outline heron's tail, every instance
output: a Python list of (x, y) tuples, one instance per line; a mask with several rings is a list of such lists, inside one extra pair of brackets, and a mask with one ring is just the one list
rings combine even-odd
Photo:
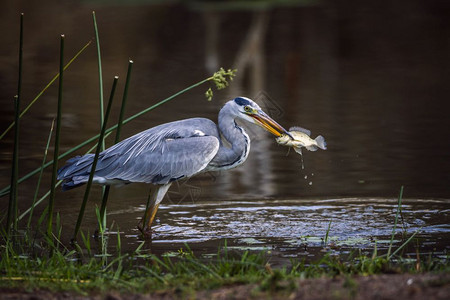
[(72, 158), (67, 161), (65, 166), (64, 166), (58, 170), (58, 180), (63, 180), (62, 186), (62, 190), (64, 191), (72, 189), (82, 185), (88, 181), (88, 180), (92, 165), (94, 156), (93, 154), (88, 154), (83, 156), (77, 156)]

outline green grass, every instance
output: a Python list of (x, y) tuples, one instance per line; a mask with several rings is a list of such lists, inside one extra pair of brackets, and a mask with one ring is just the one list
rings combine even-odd
[[(411, 234), (399, 247), (393, 247), (394, 239), (390, 240), (389, 250), (384, 254), (380, 254), (375, 243), (371, 255), (363, 254), (359, 249), (348, 255), (338, 255), (328, 248), (326, 237), (330, 230), (331, 222), (324, 234), (326, 241), (323, 245), (324, 254), (314, 261), (300, 260), (293, 260), (281, 267), (272, 267), (270, 251), (231, 251), (226, 244), (218, 247), (216, 256), (197, 256), (187, 244), (176, 252), (168, 252), (157, 256), (144, 250), (147, 242), (143, 241), (134, 251), (126, 253), (122, 252), (120, 231), (116, 224), (109, 226), (111, 232), (116, 231), (118, 235), (105, 235), (103, 231), (94, 239), (89, 232), (80, 232), (81, 242), (68, 246), (60, 242), (63, 230), (60, 223), (60, 217), (57, 213), (55, 230), (51, 238), (44, 231), (27, 229), (17, 233), (13, 239), (7, 237), (5, 228), (1, 229), (0, 254), (0, 288), (17, 288), (22, 291), (42, 289), (58, 292), (65, 291), (86, 295), (108, 293), (115, 291), (122, 293), (164, 293), (170, 295), (184, 297), (194, 295), (198, 292), (236, 285), (252, 284), (251, 288), (254, 293), (274, 293), (278, 294), (292, 291), (298, 288), (299, 280), (326, 277), (331, 278), (340, 277), (345, 278), (349, 288), (354, 284), (353, 277), (390, 273), (403, 273), (450, 272), (450, 261), (448, 256), (444, 258), (431, 255), (403, 256), (401, 250), (411, 242), (416, 233)], [(96, 213), (98, 224), (106, 224), (97, 207)], [(399, 197), (397, 212), (401, 211), (401, 193)], [(116, 248), (108, 247), (109, 242), (115, 242)], [(392, 228), (396, 229), (396, 221)]]
[[(281, 293), (293, 291), (298, 288), (299, 280), (327, 277), (331, 278), (340, 277), (345, 278), (350, 290), (354, 282), (352, 277), (391, 273), (405, 273), (450, 272), (450, 261), (448, 256), (444, 258), (429, 254), (424, 256), (419, 253), (414, 257), (400, 255), (401, 250), (411, 242), (416, 233), (405, 239), (404, 243), (397, 247), (393, 247), (394, 239), (390, 241), (389, 250), (384, 254), (380, 254), (375, 243), (371, 255), (363, 254), (359, 249), (347, 255), (338, 255), (327, 247), (327, 242), (323, 244), (324, 255), (314, 261), (300, 260), (293, 260), (281, 267), (272, 267), (270, 251), (231, 251), (226, 244), (218, 248), (216, 256), (197, 256), (187, 244), (176, 252), (167, 252), (157, 256), (144, 250), (147, 242), (143, 241), (133, 252), (122, 253), (120, 235), (105, 235), (103, 231), (95, 239), (88, 233), (80, 232), (81, 243), (67, 246), (60, 242), (62, 230), (59, 214), (57, 215), (54, 235), (50, 239), (45, 232), (26, 230), (20, 233), (13, 239), (7, 238), (5, 229), (1, 230), (0, 257), (0, 288), (17, 288), (22, 291), (42, 289), (58, 292), (67, 291), (85, 295), (108, 293), (114, 291), (122, 293), (164, 293), (170, 295), (184, 297), (194, 295), (198, 292), (236, 285), (252, 284), (251, 288), (254, 293)], [(105, 223), (97, 207), (96, 214), (99, 225)], [(110, 231), (120, 232), (116, 224), (111, 224)], [(113, 241), (116, 246), (112, 251), (107, 244)], [(397, 211), (401, 211), (401, 195), (400, 193)], [(324, 234), (326, 237), (330, 230), (331, 222)]]
[[(184, 295), (236, 284), (256, 284), (256, 289), (262, 291), (292, 290), (296, 288), (296, 282), (300, 279), (310, 278), (380, 274), (407, 272), (412, 273), (431, 272), (450, 272), (450, 266), (448, 258), (444, 260), (427, 257), (419, 257), (414, 260), (396, 257), (395, 261), (382, 256), (351, 255), (346, 259), (328, 254), (314, 262), (292, 261), (290, 265), (282, 268), (272, 268), (269, 255), (265, 251), (253, 253), (248, 251), (230, 253), (225, 246), (218, 249), (217, 257), (211, 258), (197, 257), (187, 245), (176, 254), (158, 256), (146, 253), (139, 246), (134, 253), (121, 254), (120, 247), (113, 253), (93, 254), (90, 243), (85, 239), (83, 244), (84, 250), (79, 246), (71, 251), (59, 243), (50, 245), (46, 239), (39, 244), (35, 241), (22, 239), (20, 243), (12, 244), (8, 242), (2, 245), (0, 268), (1, 274), (0, 287), (16, 287), (23, 290), (46, 289), (54, 291), (69, 291), (85, 294), (93, 292), (98, 293), (114, 291), (133, 293), (165, 292)], [(53, 247), (52, 256), (43, 254), (48, 247)]]

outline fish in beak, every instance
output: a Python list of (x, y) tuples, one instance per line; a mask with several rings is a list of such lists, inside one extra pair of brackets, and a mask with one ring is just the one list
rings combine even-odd
[(262, 110), (258, 110), (258, 111), (254, 113), (249, 115), (250, 116), (256, 121), (256, 124), (278, 137), (284, 134), (288, 135), (289, 137), (293, 138), (290, 133), (270, 117), (264, 112)]

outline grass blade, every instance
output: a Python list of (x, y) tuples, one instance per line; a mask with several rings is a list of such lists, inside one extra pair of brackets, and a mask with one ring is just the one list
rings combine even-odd
[(387, 256), (388, 260), (391, 256), (390, 254), (392, 249), (395, 232), (397, 227), (398, 219), (399, 214), (400, 214), (402, 202), (403, 191), (404, 187), (402, 186), (401, 186), (398, 198), (398, 203), (396, 215), (393, 229), (389, 246), (387, 254)]
[(64, 46), (65, 36), (61, 34), (60, 43), (60, 69), (59, 84), (58, 99), (57, 110), (56, 129), (55, 136), (54, 159), (55, 163), (53, 164), (52, 177), (50, 189), (50, 194), (48, 207), (47, 232), (48, 237), (52, 237), (52, 221), (53, 217), (54, 197), (57, 178), (57, 164), (59, 153), (60, 136), (61, 126), (62, 104), (63, 80), (64, 54)]
[(328, 244), (329, 235), (331, 227), (332, 220), (329, 221), (331, 222), (329, 222), (325, 237), (324, 242), (324, 247), (326, 248)]
[(101, 148), (102, 141), (105, 135), (107, 122), (111, 108), (114, 95), (117, 84), (118, 79), (117, 75), (114, 79), (112, 88), (104, 120), (99, 138), (98, 143), (94, 157), (89, 178), (87, 184), (82, 204), (79, 213), (75, 229), (73, 239), (75, 241), (80, 228), (82, 219), (84, 215), (85, 208), (89, 194), (93, 179), (96, 168), (97, 163)]
[[(44, 93), (59, 77), (59, 73), (57, 73), (52, 79), (36, 96), (19, 115), (19, 118), (22, 118), (28, 111), (31, 107)], [(89, 41), (88, 43), (84, 45), (84, 47), (76, 53), (68, 63), (64, 66), (64, 70), (66, 70), (81, 54), (92, 42), (93, 41)], [(15, 123), (16, 122), (12, 122), (9, 126), (0, 136), (0, 140), (14, 127)]]
[(409, 238), (398, 248), (390, 255), (387, 255), (387, 260), (389, 260), (394, 256), (402, 249), (407, 245), (408, 245), (411, 240), (420, 232), (420, 230), (416, 230), (411, 236), (410, 238)]
[(11, 191), (9, 201), (7, 220), (7, 232), (9, 233), (11, 226), (11, 222), (15, 231), (17, 228), (17, 216), (18, 212), (17, 207), (18, 185), (18, 162), (19, 140), (19, 124), (20, 102), (21, 98), (22, 76), (23, 54), (23, 24), (24, 16), (23, 12), (20, 16), (20, 25), (19, 48), (19, 59), (18, 90), (17, 95), (14, 102), (15, 112), (15, 125), (14, 144), (12, 164), (11, 185)]

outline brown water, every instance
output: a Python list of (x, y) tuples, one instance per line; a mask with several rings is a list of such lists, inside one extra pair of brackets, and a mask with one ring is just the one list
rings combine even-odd
[[(317, 253), (326, 249), (333, 252), (344, 254), (359, 249), (368, 254), (373, 252), (375, 247), (381, 252), (385, 252), (390, 244), (397, 204), (392, 199), (374, 198), (341, 198), (339, 199), (301, 200), (275, 200), (205, 201), (177, 204), (166, 204), (161, 207), (156, 221), (151, 249), (154, 253), (175, 252), (187, 243), (192, 248), (201, 253), (213, 254), (217, 252), (217, 244), (222, 245), (226, 242), (229, 249), (248, 250), (267, 250), (273, 257), (273, 262), (294, 258), (298, 259), (316, 257)], [(403, 205), (394, 242), (394, 249), (402, 245), (412, 233), (416, 233), (417, 240), (404, 249), (404, 253), (414, 256), (417, 248), (421, 254), (432, 253), (445, 256), (448, 250), (448, 241), (450, 237), (449, 206), (445, 201), (416, 199), (406, 199)], [(125, 227), (133, 227), (144, 211), (144, 206), (132, 206), (128, 208), (110, 211), (110, 216)], [(124, 232), (130, 248), (134, 249), (141, 241), (137, 229)]]
[[(25, 12), (24, 80), (23, 105), (31, 100), (58, 71), (59, 34), (66, 35), (66, 58), (72, 57), (93, 35), (91, 11), (96, 10), (102, 50), (105, 99), (114, 75), (120, 75), (119, 96), (122, 92), (129, 57), (135, 61), (126, 114), (131, 115), (187, 86), (208, 76), (220, 66), (239, 68), (239, 75), (229, 88), (216, 94), (213, 102), (207, 102), (203, 95), (209, 86), (200, 87), (125, 126), (122, 136), (126, 137), (158, 124), (184, 118), (200, 116), (216, 120), (218, 111), (224, 102), (238, 95), (254, 97), (269, 114), (286, 127), (301, 126), (327, 138), (328, 150), (304, 153), (305, 169), (301, 168), (300, 156), (276, 144), (273, 138), (258, 128), (249, 128), (252, 144), (251, 154), (243, 166), (233, 171), (204, 174), (172, 187), (159, 213), (153, 245), (154, 251), (176, 250), (186, 241), (197, 250), (212, 251), (227, 238), (230, 246), (268, 248), (282, 256), (308, 255), (315, 246), (318, 250), (331, 220), (331, 238), (341, 249), (374, 246), (374, 240), (386, 240), (392, 229), (397, 195), (401, 185), (405, 186), (404, 226), (410, 234), (421, 227), (421, 245), (428, 245), (426, 251), (446, 252), (448, 248), (450, 157), (448, 103), (450, 92), (448, 82), (450, 21), (447, 17), (450, 6), (443, 1), (408, 1), (385, 5), (354, 3), (350, 6), (323, 3), (310, 6), (274, 7), (264, 10), (216, 10), (200, 5), (103, 5), (93, 1), (60, 3), (56, 1), (33, 3), (24, 0), (0, 4), (0, 29), (2, 36), (0, 47), (0, 74), (1, 128), (6, 128), (12, 119), (12, 98), (16, 94), (18, 29), (19, 12)], [(64, 151), (97, 133), (99, 128), (97, 60), (95, 46), (91, 45), (65, 73), (62, 147)], [(21, 130), (20, 174), (24, 175), (40, 165), (50, 124), (56, 109), (57, 85), (49, 89), (23, 120)], [(108, 208), (108, 220), (120, 226), (131, 249), (139, 242), (134, 228), (142, 212), (149, 186), (136, 184), (113, 190)], [(58, 191), (56, 206), (70, 237), (84, 190), (80, 189), (64, 193)], [(0, 170), (2, 187), (9, 184), (12, 133), (1, 142)], [(93, 209), (99, 202), (99, 189), (94, 189), (82, 229), (94, 230), (96, 224)], [(36, 178), (20, 185), (20, 210), (28, 208), (34, 191)], [(111, 118), (116, 121), (120, 104), (117, 97)], [(46, 172), (41, 194), (45, 193), (50, 179)], [(0, 199), (2, 210), (7, 208), (7, 196)]]

